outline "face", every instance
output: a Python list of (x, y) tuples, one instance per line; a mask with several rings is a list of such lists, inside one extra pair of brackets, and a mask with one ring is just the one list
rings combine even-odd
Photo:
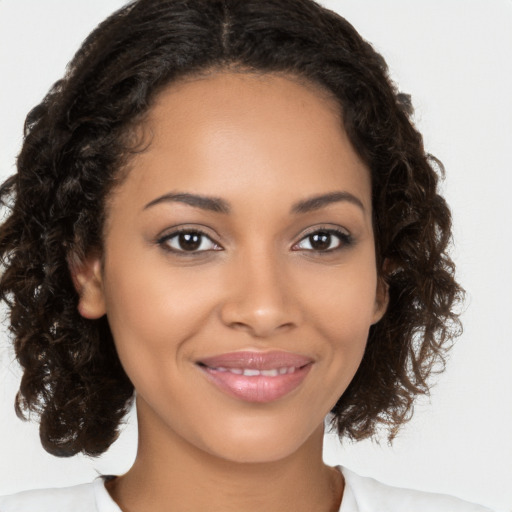
[(321, 426), (325, 416), (346, 389), (361, 362), (370, 326), (381, 318), (387, 301), (377, 279), (371, 205), (370, 174), (350, 145), (334, 101), (313, 87), (282, 76), (220, 73), (171, 86), (158, 97), (143, 127), (151, 144), (132, 160), (126, 179), (113, 193), (109, 204), (102, 263), (92, 258), (76, 277), (82, 289), (80, 311), (85, 317), (96, 318), (106, 313), (122, 364), (136, 389), (140, 423), (167, 431), (172, 438), (224, 459), (256, 462), (276, 460), (297, 451)]

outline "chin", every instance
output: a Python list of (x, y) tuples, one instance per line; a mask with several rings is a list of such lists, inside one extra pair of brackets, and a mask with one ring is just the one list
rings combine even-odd
[(278, 445), (275, 441), (267, 443), (269, 445), (248, 446), (247, 444), (235, 443), (219, 452), (218, 457), (230, 462), (244, 464), (261, 464), (278, 462), (289, 457), (298, 450), (298, 447), (289, 447), (282, 444)]
[(320, 425), (311, 432), (306, 429), (281, 423), (274, 428), (264, 428), (253, 425), (253, 428), (240, 427), (233, 431), (222, 431), (214, 449), (207, 450), (213, 455), (231, 462), (250, 464), (271, 463), (286, 459), (303, 450), (309, 450), (308, 445), (322, 443), (323, 437), (323, 421)]

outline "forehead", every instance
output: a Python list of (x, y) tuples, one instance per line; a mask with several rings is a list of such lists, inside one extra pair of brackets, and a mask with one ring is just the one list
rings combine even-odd
[(279, 202), (290, 203), (307, 196), (345, 189), (359, 196), (370, 212), (370, 173), (354, 150), (343, 127), (339, 105), (329, 94), (319, 87), (289, 76), (270, 74), (256, 74), (219, 72), (214, 74), (185, 80), (170, 86), (159, 94), (141, 127), (148, 142), (146, 150), (135, 156), (130, 163), (128, 177), (132, 189), (143, 200), (150, 201), (159, 194), (174, 191), (182, 191), (220, 196), (228, 195), (239, 200), (249, 200), (254, 196), (279, 198)]

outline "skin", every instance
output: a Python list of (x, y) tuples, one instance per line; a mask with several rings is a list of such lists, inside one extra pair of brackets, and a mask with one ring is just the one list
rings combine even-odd
[[(107, 314), (121, 361), (136, 389), (140, 447), (131, 471), (107, 484), (108, 490), (124, 511), (283, 511), (338, 510), (343, 490), (342, 475), (322, 463), (323, 419), (352, 380), (362, 358), (370, 326), (384, 315), (388, 293), (377, 277), (371, 206), (370, 173), (353, 149), (344, 130), (336, 103), (325, 92), (287, 76), (219, 72), (173, 85), (159, 95), (142, 127), (149, 147), (132, 159), (126, 178), (110, 197), (103, 255), (92, 255), (74, 275), (81, 297), (80, 314), (91, 319)], [(226, 394), (208, 380), (197, 364), (198, 359), (241, 350), (260, 351), (281, 350), (305, 355), (314, 361), (304, 381), (288, 395), (268, 403), (248, 402)], [(229, 206), (230, 213), (212, 211), (178, 201), (161, 199), (163, 195), (177, 192), (219, 198)], [(178, 237), (171, 238), (176, 227), (204, 232), (200, 251), (179, 253)], [(312, 197), (339, 192), (353, 196), (351, 201), (342, 196), (307, 211), (293, 212), (293, 206)], [(314, 250), (310, 236), (313, 231), (340, 230), (341, 236), (331, 235), (328, 250)]]

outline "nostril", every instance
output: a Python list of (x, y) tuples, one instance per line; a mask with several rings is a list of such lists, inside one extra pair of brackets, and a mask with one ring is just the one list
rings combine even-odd
[(242, 322), (233, 322), (229, 325), (232, 327), (238, 329), (250, 329), (250, 327), (246, 324)]
[(234, 330), (247, 333), (255, 337), (266, 337), (292, 328), (298, 325), (300, 316), (299, 309), (291, 304), (283, 300), (274, 300), (273, 303), (268, 303), (269, 297), (265, 297), (267, 303), (263, 303), (263, 299), (253, 290), (253, 294), (247, 294), (237, 300), (233, 298), (223, 303), (219, 309), (220, 319), (224, 325)]
[(259, 323), (255, 322), (251, 324), (237, 321), (229, 324), (231, 328), (239, 331), (248, 333), (252, 336), (256, 338), (262, 338), (290, 329), (294, 328), (295, 324), (291, 322), (280, 324), (264, 324), (260, 322)]

